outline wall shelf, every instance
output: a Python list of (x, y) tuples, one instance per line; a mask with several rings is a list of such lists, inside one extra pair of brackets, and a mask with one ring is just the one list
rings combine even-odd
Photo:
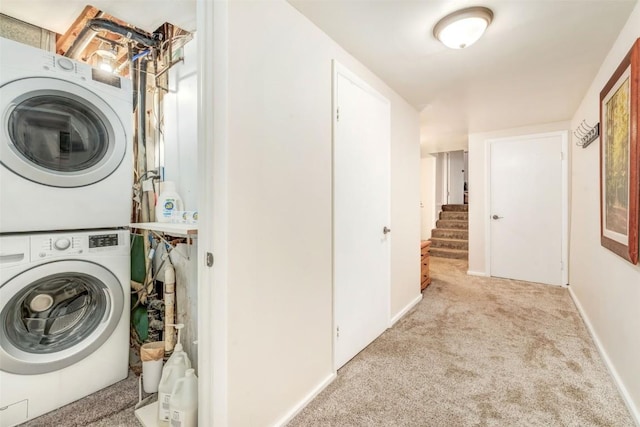
[(130, 223), (130, 229), (147, 230), (159, 232), (178, 237), (196, 237), (198, 230), (198, 224), (169, 223), (151, 222), (145, 223)]

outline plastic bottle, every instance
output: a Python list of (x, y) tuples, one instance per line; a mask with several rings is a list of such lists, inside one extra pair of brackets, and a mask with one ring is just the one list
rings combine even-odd
[(198, 381), (194, 369), (188, 369), (183, 377), (176, 382), (172, 391), (170, 402), (170, 417), (171, 427), (197, 427), (198, 390)]
[(180, 339), (180, 331), (184, 325), (182, 324), (173, 325), (178, 331), (177, 343), (171, 356), (167, 361), (163, 369), (162, 374), (158, 388), (158, 420), (161, 425), (168, 425), (170, 418), (170, 400), (173, 389), (177, 381), (184, 377), (187, 370), (191, 368), (191, 363), (187, 354), (183, 349)]
[(180, 323), (181, 324), (166, 324), (166, 326), (173, 326), (178, 331), (177, 342), (174, 348), (172, 355), (167, 359), (166, 365), (177, 363), (183, 364), (185, 366), (185, 370), (191, 368), (191, 362), (187, 354), (183, 349), (183, 345), (181, 343), (181, 331), (184, 327), (184, 324)]
[(165, 181), (160, 183), (160, 193), (157, 201), (155, 210), (157, 222), (170, 222), (174, 211), (184, 211), (183, 202), (176, 190), (175, 182), (170, 181)]

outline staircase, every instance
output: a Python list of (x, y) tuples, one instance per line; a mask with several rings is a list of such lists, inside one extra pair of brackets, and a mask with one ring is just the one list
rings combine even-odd
[(430, 256), (443, 258), (468, 259), (468, 205), (443, 205), (439, 218), (436, 222), (436, 228), (432, 230)]

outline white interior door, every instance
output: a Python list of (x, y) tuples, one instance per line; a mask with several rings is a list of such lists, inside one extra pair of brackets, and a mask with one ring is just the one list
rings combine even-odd
[(449, 177), (448, 181), (449, 183), (449, 193), (448, 204), (463, 204), (464, 184), (464, 152), (462, 151), (454, 151), (449, 153), (449, 165), (448, 169)]
[(441, 210), (443, 205), (447, 203), (448, 181), (446, 174), (446, 167), (445, 163), (447, 162), (446, 153), (437, 153), (436, 164), (435, 187), (435, 213), (436, 217)]
[(565, 237), (566, 231), (565, 197), (566, 183), (564, 176), (563, 155), (567, 133), (553, 133), (490, 141), (490, 219), (490, 273), (494, 276), (557, 285), (566, 284), (563, 268), (566, 263)]
[(334, 63), (335, 112), (334, 121), (334, 227), (334, 311), (336, 332), (334, 364), (337, 370), (374, 340), (387, 328), (389, 320), (390, 264), (390, 234), (382, 232), (385, 227), (390, 227), (390, 106), (387, 100), (339, 64)]

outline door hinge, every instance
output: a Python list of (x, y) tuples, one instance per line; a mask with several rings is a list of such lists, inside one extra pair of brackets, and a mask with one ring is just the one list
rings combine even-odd
[(339, 121), (340, 114), (339, 113), (339, 106), (336, 110), (336, 121)]
[(211, 252), (207, 252), (206, 255), (206, 263), (207, 267), (212, 267), (214, 263), (214, 257), (212, 253)]
[(564, 161), (564, 152), (559, 153), (562, 155), (560, 156), (562, 161), (563, 159)]
[(336, 337), (339, 338), (340, 334), (339, 327), (340, 326), (336, 327)]

